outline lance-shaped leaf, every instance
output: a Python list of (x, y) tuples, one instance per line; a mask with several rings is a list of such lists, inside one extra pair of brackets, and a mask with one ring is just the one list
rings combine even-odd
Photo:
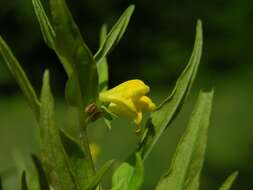
[(39, 185), (41, 190), (50, 190), (48, 180), (47, 182), (47, 178), (42, 165), (39, 159), (34, 155), (32, 155), (32, 157), (36, 170), (38, 175)]
[(233, 184), (238, 175), (238, 174), (237, 170), (236, 172), (232, 173), (225, 181), (219, 189), (220, 190), (229, 190)]
[(27, 186), (29, 190), (41, 190), (40, 188), (39, 177), (37, 172), (35, 171), (37, 170), (33, 170), (31, 173), (27, 173), (30, 175), (27, 176), (26, 174), (27, 178), (28, 179), (23, 178), (22, 181), (22, 183), (24, 183), (26, 179)]
[(89, 55), (86, 55), (90, 58), (86, 59), (88, 58), (82, 53), (83, 49), (81, 48), (77, 53), (79, 58), (75, 60), (77, 64), (74, 67), (72, 75), (70, 77), (67, 82), (65, 90), (65, 95), (68, 102), (69, 103), (74, 106), (80, 105), (83, 108), (87, 106), (88, 104), (96, 101), (98, 92), (98, 78), (97, 71), (95, 63)]
[[(107, 60), (105, 55), (97, 64), (98, 75), (99, 79), (99, 92), (104, 91), (108, 89), (108, 79), (109, 81), (108, 74), (108, 65)], [(100, 36), (100, 46), (102, 46), (104, 41), (105, 41), (107, 32), (107, 28), (106, 25), (104, 25), (101, 27)]]
[(199, 185), (199, 179), (200, 173), (203, 163), (204, 150), (205, 150), (207, 138), (207, 134), (212, 105), (213, 96), (213, 92), (205, 93), (201, 92), (198, 99), (189, 122), (188, 126), (185, 132), (178, 145), (175, 153), (170, 167), (168, 171), (160, 180), (155, 190), (167, 190), (171, 189), (184, 190), (184, 189), (197, 190)]
[[(22, 172), (21, 183), (21, 190), (29, 190), (28, 187), (26, 179), (26, 175), (25, 171)], [(1, 189), (1, 188), (0, 187), (0, 189)]]
[(97, 69), (95, 61), (91, 52), (87, 46), (84, 42), (82, 37), (77, 26), (74, 21), (70, 12), (64, 0), (50, 0), (50, 5), (52, 17), (52, 23), (54, 30), (56, 34), (55, 45), (55, 50), (59, 58), (64, 66), (67, 73), (70, 81), (67, 82), (66, 89), (66, 97), (69, 103), (73, 105), (81, 104), (84, 108), (88, 103), (96, 100), (98, 91), (98, 78)]
[(73, 177), (75, 178), (76, 182), (80, 187), (83, 190), (87, 186), (90, 181), (91, 180), (87, 178), (92, 178), (88, 172), (90, 169), (89, 161), (88, 158), (78, 142), (72, 137), (62, 130), (60, 130), (60, 135), (63, 146), (68, 158), (67, 157), (70, 166), (73, 172)]
[(42, 161), (47, 177), (55, 190), (67, 190), (71, 189), (80, 190), (80, 187), (75, 178), (73, 170), (68, 160), (68, 156), (67, 156), (61, 141), (59, 130), (55, 124), (54, 101), (50, 88), (49, 79), (49, 71), (45, 71), (43, 79), (43, 84), (41, 94), (41, 99), (40, 122), (40, 131), (41, 151), (41, 155)]
[(114, 47), (118, 44), (124, 33), (127, 27), (135, 7), (133, 6), (135, 5), (130, 5), (124, 12), (113, 27), (106, 37), (106, 38), (103, 43), (100, 47), (98, 51), (95, 55), (95, 60), (98, 64), (108, 53), (110, 53)]
[(22, 172), (21, 183), (21, 190), (50, 190), (48, 181), (42, 165), (39, 159), (34, 155), (32, 155), (32, 159), (34, 164), (34, 169), (30, 174), (28, 179), (25, 171)]
[(115, 172), (113, 175), (112, 180), (112, 189), (115, 190), (138, 190), (140, 189), (144, 179), (144, 167), (143, 162), (139, 153), (137, 153), (136, 156), (136, 162), (135, 166), (133, 166), (130, 164), (126, 162), (125, 162), (122, 164), (120, 166)]
[(71, 105), (81, 105), (82, 108), (86, 107), (88, 104), (96, 101), (98, 94), (98, 77), (97, 68), (94, 60), (91, 54), (91, 53), (81, 46), (80, 47), (76, 53), (76, 58), (74, 61), (73, 72), (66, 86), (66, 97), (68, 101)]
[(32, 155), (32, 160), (34, 165), (33, 170), (28, 173), (29, 174), (29, 178), (28, 179), (25, 171), (24, 170), (22, 174), (21, 185), (21, 189), (24, 190), (50, 190), (49, 183), (45, 172), (41, 162), (35, 155)]
[(48, 18), (40, 0), (32, 0), (33, 5), (35, 12), (36, 15), (40, 26), (43, 37), (43, 38), (45, 42), (50, 48), (54, 49), (54, 44), (56, 36), (55, 32)]
[(96, 173), (90, 180), (90, 181), (85, 189), (86, 190), (95, 190), (98, 185), (101, 181), (102, 178), (111, 167), (113, 165), (114, 161), (115, 160), (110, 160), (106, 162)]
[(171, 94), (158, 108), (151, 116), (147, 122), (141, 139), (139, 148), (142, 155), (145, 160), (164, 131), (176, 116), (179, 112), (183, 103), (187, 96), (190, 90), (196, 75), (200, 61), (202, 50), (202, 27), (200, 19), (197, 23), (196, 31), (196, 35), (194, 47), (191, 57), (185, 69), (182, 73), (178, 79), (174, 88)]
[(7, 64), (9, 69), (16, 80), (18, 84), (26, 98), (29, 104), (37, 119), (39, 119), (39, 115), (40, 103), (34, 90), (31, 84), (21, 66), (17, 59), (15, 57), (10, 49), (1, 36), (0, 37), (0, 52)]

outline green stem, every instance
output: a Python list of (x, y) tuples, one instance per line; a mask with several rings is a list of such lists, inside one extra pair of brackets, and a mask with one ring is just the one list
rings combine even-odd
[(95, 167), (93, 162), (91, 153), (89, 143), (87, 132), (87, 125), (85, 121), (85, 118), (83, 112), (79, 112), (80, 114), (80, 140), (86, 157), (87, 167), (87, 169), (88, 179), (95, 174)]

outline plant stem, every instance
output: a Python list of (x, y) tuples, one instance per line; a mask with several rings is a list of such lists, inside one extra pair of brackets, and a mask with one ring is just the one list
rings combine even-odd
[(88, 179), (95, 174), (95, 167), (93, 162), (91, 153), (89, 143), (87, 132), (87, 125), (85, 121), (86, 118), (85, 118), (83, 113), (81, 112), (79, 112), (80, 122), (80, 141), (82, 145), (83, 149), (84, 152), (86, 157), (85, 157), (87, 165), (87, 169)]

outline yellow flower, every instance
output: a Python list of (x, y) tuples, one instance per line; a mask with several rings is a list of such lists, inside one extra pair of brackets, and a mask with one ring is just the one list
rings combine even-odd
[(150, 90), (149, 88), (143, 81), (135, 79), (136, 80), (130, 80), (123, 83), (107, 91), (100, 93), (99, 98), (100, 101), (109, 103), (108, 109), (112, 112), (120, 116), (126, 117), (127, 118), (133, 120), (134, 123), (139, 127), (142, 120), (142, 112), (150, 112), (155, 110), (156, 106), (149, 97), (145, 96), (149, 91)]

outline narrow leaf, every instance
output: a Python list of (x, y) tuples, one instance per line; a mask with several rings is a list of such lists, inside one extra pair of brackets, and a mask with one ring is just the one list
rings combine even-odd
[(131, 177), (132, 176), (134, 171), (134, 167), (128, 163), (127, 162), (123, 162), (119, 167), (114, 173), (112, 179), (112, 187), (113, 189), (120, 184), (122, 185), (117, 189), (119, 189), (126, 190)]
[(102, 178), (105, 174), (111, 167), (114, 162), (114, 160), (110, 160), (108, 161), (99, 169), (95, 175), (91, 178), (89, 183), (85, 189), (86, 190), (95, 190), (98, 185), (101, 181)]
[(111, 52), (113, 48), (117, 45), (125, 32), (126, 29), (130, 20), (132, 14), (134, 10), (134, 5), (130, 5), (124, 12), (113, 27), (106, 37), (106, 38), (98, 51), (95, 55), (95, 61), (98, 63), (109, 53)]
[(110, 131), (112, 128), (111, 120), (108, 119), (104, 117), (103, 119), (106, 126)]
[(117, 181), (117, 184), (113, 186), (110, 190), (121, 190), (123, 185), (124, 185), (125, 179), (121, 179), (118, 183)]
[(42, 190), (50, 190), (49, 186), (44, 170), (40, 161), (35, 155), (32, 155), (33, 162), (36, 168), (38, 175), (39, 182), (40, 188)]
[(144, 167), (143, 162), (139, 153), (137, 153), (136, 156), (136, 163), (135, 167), (130, 164), (126, 162), (125, 162), (117, 169), (113, 175), (112, 182), (112, 189), (117, 190), (136, 190), (140, 189), (144, 179)]
[[(186, 187), (187, 185), (187, 190), (197, 190), (199, 189), (199, 185), (201, 172), (203, 166), (205, 155), (208, 137), (208, 129), (209, 125), (210, 113), (211, 108), (207, 106), (206, 109), (206, 114), (205, 116), (203, 112), (202, 114), (203, 122), (199, 125), (202, 125), (198, 135), (198, 142), (195, 146), (195, 149), (193, 153), (192, 152), (192, 157), (190, 165), (188, 170), (189, 170), (187, 178)], [(211, 103), (208, 105), (211, 106)], [(211, 93), (210, 96), (212, 95)], [(209, 117), (208, 115), (209, 113)]]
[[(96, 66), (94, 61), (90, 53), (87, 54), (86, 50), (82, 48), (79, 48), (76, 53), (76, 58), (74, 61), (73, 72), (69, 80), (73, 80), (72, 81), (67, 83), (68, 84), (65, 91), (67, 95), (66, 96), (68, 102), (73, 106), (80, 105), (84, 108), (85, 107), (89, 104), (95, 102), (97, 98), (98, 94), (98, 75)], [(81, 102), (77, 104), (76, 103), (76, 102)]]
[(44, 74), (43, 83), (41, 94), (41, 99), (40, 122), (40, 130), (41, 152), (42, 162), (45, 169), (45, 172), (52, 185), (55, 190), (67, 190), (72, 189), (81, 190), (77, 183), (72, 170), (70, 163), (68, 162), (68, 158), (61, 142), (59, 131), (55, 124), (54, 104), (54, 100), (50, 89), (49, 78), (49, 73), (47, 70)]
[(86, 187), (88, 183), (88, 179), (87, 172), (89, 169), (88, 162), (88, 158), (83, 151), (79, 143), (73, 138), (65, 132), (62, 130), (60, 130), (60, 134), (61, 140), (62, 143), (67, 156), (68, 162), (73, 172), (73, 177), (75, 178), (76, 182), (80, 187), (82, 189), (84, 189)]
[(35, 171), (37, 170), (33, 170), (27, 178), (27, 182), (28, 188), (30, 190), (41, 190), (40, 187), (39, 177), (37, 172)]
[[(26, 175), (25, 171), (22, 172), (21, 185), (21, 190), (28, 190), (27, 182), (26, 179)], [(0, 189), (1, 190), (1, 187)]]
[(200, 19), (197, 23), (196, 34), (195, 42), (193, 51), (190, 59), (187, 66), (178, 79), (174, 88), (170, 96), (165, 99), (165, 100), (151, 116), (146, 124), (143, 135), (140, 142), (139, 149), (142, 154), (142, 158), (146, 159), (149, 154), (160, 137), (167, 127), (168, 127), (179, 112), (183, 103), (187, 96), (190, 90), (196, 75), (200, 61), (202, 49), (202, 27)]
[(40, 0), (32, 0), (33, 5), (37, 19), (39, 23), (43, 37), (43, 38), (45, 42), (50, 48), (54, 49), (54, 44), (56, 36), (55, 32), (48, 18)]
[[(104, 91), (108, 89), (108, 80), (109, 82), (108, 75), (108, 65), (107, 60), (105, 55), (97, 64), (97, 67), (99, 79), (99, 90), (100, 92)], [(106, 25), (103, 25), (101, 29), (100, 36), (100, 46), (102, 46), (104, 41), (105, 41), (107, 32), (107, 28)]]
[(52, 23), (54, 30), (56, 34), (55, 45), (55, 50), (63, 65), (68, 76), (72, 75), (73, 60), (76, 51), (79, 46), (80, 45), (76, 43), (80, 43), (79, 37), (80, 39), (80, 34), (77, 27), (73, 21), (73, 19), (70, 12), (69, 11), (65, 2), (65, 0), (49, 0), (49, 4), (51, 12), (52, 19)]
[(236, 172), (232, 173), (225, 181), (221, 187), (220, 186), (219, 190), (229, 190), (233, 184), (238, 175), (238, 174), (237, 170)]
[(76, 75), (74, 74), (72, 74), (69, 78), (66, 84), (65, 89), (65, 97), (67, 101), (70, 105), (74, 105), (72, 106), (78, 105), (78, 100), (81, 101), (81, 94), (80, 89), (78, 85), (78, 79)]
[(144, 179), (144, 165), (141, 157), (139, 153), (137, 153), (136, 156), (136, 163), (135, 167), (134, 174), (132, 177), (131, 181), (130, 181), (128, 189), (131, 190), (136, 190), (140, 189), (143, 183)]
[[(66, 86), (66, 93), (69, 95), (66, 95), (67, 100), (71, 105), (76, 106), (78, 101), (83, 108), (88, 105), (88, 103), (94, 102), (96, 100), (98, 91), (98, 78), (97, 69), (95, 61), (91, 52), (87, 46), (84, 42), (82, 37), (77, 26), (74, 21), (71, 14), (66, 5), (65, 0), (50, 0), (50, 4), (52, 16), (52, 23), (56, 34), (55, 45), (55, 50), (65, 69), (67, 73), (69, 78), (71, 78), (72, 82), (68, 82), (69, 85)], [(76, 87), (71, 87), (72, 84)]]
[(205, 93), (201, 92), (192, 114), (190, 121), (186, 130), (178, 145), (175, 153), (170, 167), (168, 171), (160, 180), (155, 190), (164, 190), (175, 189), (179, 190), (188, 189), (194, 190), (198, 189), (199, 177), (200, 173), (203, 163), (204, 150), (206, 146), (208, 128), (212, 106), (213, 92)]
[(18, 84), (26, 98), (30, 106), (36, 117), (36, 119), (39, 119), (39, 115), (40, 103), (34, 90), (31, 84), (22, 68), (20, 64), (13, 54), (8, 46), (1, 36), (0, 37), (0, 52), (7, 64), (9, 69), (16, 80)]

